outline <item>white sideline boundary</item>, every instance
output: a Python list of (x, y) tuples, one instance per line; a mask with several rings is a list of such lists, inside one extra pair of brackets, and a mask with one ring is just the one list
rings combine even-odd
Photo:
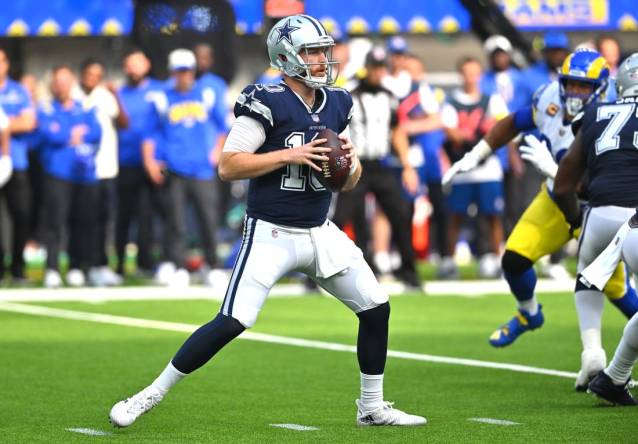
[[(154, 320), (62, 309), (7, 302), (0, 302), (0, 311), (73, 320), (86, 321), (105, 324), (180, 332), (191, 333), (200, 326), (198, 325)], [(486, 368), (575, 379), (577, 375), (576, 373), (516, 364), (494, 362), (416, 353), (392, 350), (388, 350), (388, 357), (417, 361)], [(343, 344), (274, 335), (248, 331), (240, 334), (239, 339), (316, 349), (344, 352), (356, 353), (356, 346)]]
[[(199, 286), (193, 286), (185, 288), (175, 288), (155, 286), (132, 286), (128, 287), (100, 288), (71, 288), (51, 289), (39, 288), (17, 289), (0, 289), (0, 302), (57, 302), (70, 301), (99, 303), (110, 301), (174, 300), (223, 300), (225, 290)], [(474, 298), (483, 297), (490, 294), (510, 294), (509, 288), (505, 280), (475, 280), (471, 281), (429, 281), (424, 283), (424, 291), (426, 296), (452, 296)], [(279, 284), (274, 286), (270, 293), (269, 298), (299, 297), (308, 295), (309, 291), (301, 284)], [(541, 279), (537, 282), (536, 293), (559, 292), (569, 292), (573, 291), (575, 280), (559, 281), (547, 279)], [(405, 288), (401, 283), (393, 282), (380, 282), (384, 289), (390, 295), (397, 296), (405, 293)]]

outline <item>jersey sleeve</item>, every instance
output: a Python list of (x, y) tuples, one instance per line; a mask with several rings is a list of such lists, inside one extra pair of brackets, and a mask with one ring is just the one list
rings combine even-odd
[(551, 83), (546, 84), (542, 85), (534, 92), (532, 99), (532, 105), (531, 105), (533, 121), (535, 126), (539, 127), (546, 112), (551, 112), (551, 110), (542, 108), (547, 108), (551, 106), (551, 100), (548, 100), (548, 96), (550, 96)]
[(518, 110), (514, 114), (514, 124), (516, 129), (520, 132), (530, 131), (537, 127), (534, 120), (534, 111), (532, 106), (527, 106)]
[(273, 96), (280, 92), (270, 92), (266, 89), (257, 85), (249, 85), (240, 93), (234, 106), (234, 111), (235, 117), (246, 116), (256, 120), (260, 122), (268, 133), (275, 125), (274, 113), (273, 112), (276, 107), (276, 100)]
[(343, 108), (345, 112), (345, 118), (343, 119), (343, 123), (338, 132), (340, 134), (347, 128), (349, 124), (352, 119), (354, 112), (354, 105), (352, 97), (347, 91), (343, 90)]

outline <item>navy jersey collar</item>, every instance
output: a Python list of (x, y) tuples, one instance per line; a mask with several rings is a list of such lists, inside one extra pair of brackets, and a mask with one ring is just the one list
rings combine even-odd
[[(327, 101), (327, 95), (326, 91), (322, 88), (315, 90), (315, 101), (312, 108), (308, 105), (299, 94), (298, 94), (287, 85), (285, 81), (281, 80), (280, 84), (288, 89), (292, 93), (293, 93), (306, 109), (309, 114), (316, 114), (321, 112), (325, 106)], [(317, 100), (319, 99), (318, 95), (321, 94), (321, 100)]]

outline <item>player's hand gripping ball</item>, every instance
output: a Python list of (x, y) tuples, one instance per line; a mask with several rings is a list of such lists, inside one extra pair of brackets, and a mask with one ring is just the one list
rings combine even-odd
[(337, 134), (329, 128), (320, 131), (317, 136), (318, 139), (324, 138), (328, 140), (322, 146), (332, 149), (324, 155), (329, 158), (327, 161), (320, 161), (316, 164), (321, 168), (320, 172), (313, 169), (312, 171), (320, 182), (324, 186), (333, 192), (337, 192), (341, 190), (345, 184), (348, 178), (351, 164), (351, 159), (346, 156), (347, 150), (342, 149), (343, 142), (339, 139)]

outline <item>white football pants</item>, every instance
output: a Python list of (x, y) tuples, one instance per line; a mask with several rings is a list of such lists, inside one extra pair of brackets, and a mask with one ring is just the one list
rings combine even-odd
[[(363, 258), (362, 252), (345, 234), (329, 221), (320, 227), (321, 237), (325, 242), (314, 242), (309, 229), (287, 227), (273, 224), (265, 221), (247, 217), (245, 223), (244, 236), (241, 249), (233, 269), (230, 281), (221, 309), (224, 315), (231, 316), (248, 328), (253, 326), (271, 288), (281, 277), (290, 272), (297, 271), (306, 274), (356, 313), (373, 308), (388, 301), (388, 296), (381, 287), (370, 268)], [(318, 269), (318, 262), (326, 263), (326, 256), (328, 262), (336, 256), (347, 265), (342, 271), (329, 277), (322, 277), (322, 270)]]

